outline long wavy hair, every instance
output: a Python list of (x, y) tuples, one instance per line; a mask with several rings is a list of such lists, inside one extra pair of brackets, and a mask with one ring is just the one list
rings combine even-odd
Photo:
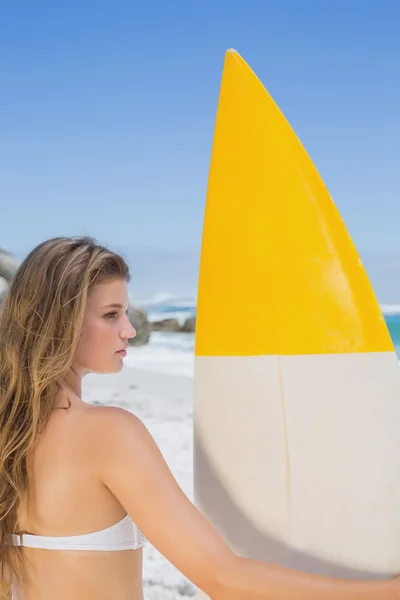
[(14, 577), (18, 580), (24, 580), (24, 562), (21, 548), (10, 544), (11, 533), (17, 533), (18, 521), (17, 513), (23, 494), (28, 491), (27, 457), (45, 428), (53, 410), (57, 393), (61, 390), (60, 382), (70, 369), (81, 333), (88, 294), (93, 285), (120, 279), (130, 281), (129, 267), (123, 257), (109, 250), (90, 236), (58, 237), (45, 241), (34, 248), (21, 264), (11, 281), (0, 308), (0, 600), (7, 600)]

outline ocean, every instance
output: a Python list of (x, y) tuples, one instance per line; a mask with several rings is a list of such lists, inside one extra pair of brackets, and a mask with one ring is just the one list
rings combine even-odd
[[(152, 332), (150, 343), (142, 347), (131, 347), (126, 358), (126, 364), (140, 369), (165, 373), (173, 375), (181, 375), (193, 377), (194, 369), (194, 334), (186, 333), (172, 333)], [(146, 309), (150, 321), (154, 321), (169, 318), (176, 318), (182, 325), (187, 317), (196, 317), (196, 302), (192, 299), (179, 298), (164, 294), (159, 294), (150, 299), (140, 301), (135, 303)], [(381, 308), (398, 356), (400, 361), (400, 305), (382, 305)]]
[[(160, 372), (173, 375), (181, 375), (193, 377), (194, 369), (194, 333), (174, 333), (152, 332), (149, 344), (141, 347), (130, 347), (125, 361), (126, 365), (145, 370)], [(176, 318), (182, 325), (188, 317), (196, 317), (196, 302), (192, 299), (177, 298), (166, 294), (159, 294), (148, 300), (136, 301), (136, 304), (147, 310), (149, 320), (152, 322), (169, 318)]]

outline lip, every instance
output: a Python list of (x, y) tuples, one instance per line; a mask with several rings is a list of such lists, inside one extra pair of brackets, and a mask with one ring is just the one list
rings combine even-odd
[(127, 352), (126, 349), (123, 349), (116, 352), (116, 353), (120, 354), (122, 356), (126, 356)]

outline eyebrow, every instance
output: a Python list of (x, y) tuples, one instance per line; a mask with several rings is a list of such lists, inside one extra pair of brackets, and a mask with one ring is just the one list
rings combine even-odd
[[(102, 307), (102, 309), (109, 308), (115, 308), (122, 309), (123, 307), (124, 306), (118, 303), (111, 303), (113, 304), (109, 304)], [(132, 306), (129, 303), (128, 307)]]

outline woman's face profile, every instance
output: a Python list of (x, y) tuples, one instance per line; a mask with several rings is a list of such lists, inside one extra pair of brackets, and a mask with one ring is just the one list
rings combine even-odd
[(128, 286), (126, 280), (119, 279), (111, 282), (94, 285), (90, 292), (85, 313), (81, 337), (74, 358), (74, 366), (84, 374), (92, 372), (97, 373), (112, 373), (119, 372), (123, 366), (123, 356), (117, 352), (126, 347), (129, 339), (136, 335), (136, 331), (130, 322), (126, 313), (129, 306)]

